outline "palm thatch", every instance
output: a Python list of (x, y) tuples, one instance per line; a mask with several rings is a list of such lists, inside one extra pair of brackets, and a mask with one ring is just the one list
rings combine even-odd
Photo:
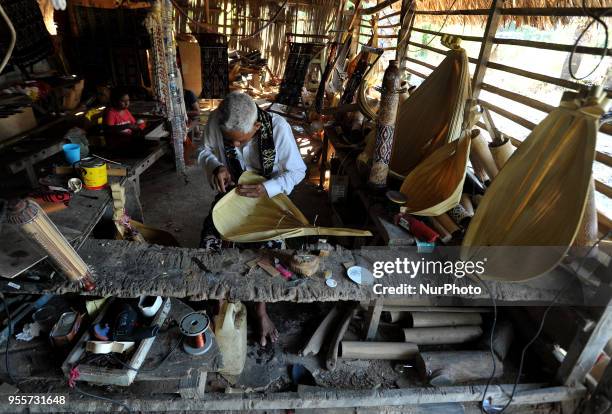
[[(491, 0), (417, 0), (417, 10), (424, 11), (436, 11), (445, 12), (449, 10), (466, 10), (489, 9), (491, 6)], [(518, 26), (527, 25), (543, 29), (557, 25), (566, 25), (570, 23), (574, 17), (562, 16), (522, 16), (502, 15), (502, 25), (508, 25), (514, 23)], [(547, 8), (551, 9), (574, 8), (580, 8), (583, 4), (583, 0), (505, 0), (502, 8)], [(448, 19), (448, 24), (485, 25), (487, 15), (451, 15)], [(599, 8), (612, 7), (612, 2), (609, 0), (585, 0), (585, 6), (591, 8)], [(446, 15), (435, 15), (431, 16), (421, 16), (424, 20), (441, 24), (445, 19)]]

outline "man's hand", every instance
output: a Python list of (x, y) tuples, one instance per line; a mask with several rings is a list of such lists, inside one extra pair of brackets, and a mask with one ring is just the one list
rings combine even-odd
[(217, 191), (224, 193), (226, 192), (226, 187), (232, 184), (231, 175), (225, 166), (221, 166), (216, 169), (213, 175), (213, 185)]
[(257, 198), (268, 194), (263, 184), (256, 184), (254, 185), (238, 185), (236, 189), (237, 194), (247, 197)]

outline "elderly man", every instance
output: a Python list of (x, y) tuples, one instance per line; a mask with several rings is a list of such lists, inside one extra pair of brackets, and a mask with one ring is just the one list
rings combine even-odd
[[(211, 115), (204, 131), (204, 145), (198, 156), (198, 162), (205, 170), (210, 184), (219, 192), (216, 197), (205, 220), (201, 236), (200, 247), (210, 250), (220, 250), (221, 241), (212, 221), (212, 207), (225, 193), (233, 188), (244, 171), (254, 171), (267, 179), (260, 185), (236, 185), (236, 190), (239, 195), (247, 197), (272, 197), (281, 193), (289, 194), (293, 189), (305, 176), (306, 167), (302, 159), (289, 124), (280, 116), (268, 113), (260, 109), (248, 95), (237, 92), (229, 93), (220, 105)], [(256, 303), (256, 311), (260, 324), (260, 344), (265, 347), (268, 337), (273, 343), (278, 339), (278, 333), (266, 312), (265, 303)]]

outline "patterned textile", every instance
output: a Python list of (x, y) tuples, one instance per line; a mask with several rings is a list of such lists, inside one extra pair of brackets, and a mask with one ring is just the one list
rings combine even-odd
[[(51, 37), (45, 26), (40, 8), (38, 4), (35, 0), (0, 0), (0, 3), (13, 24), (17, 35), (16, 42), (11, 59), (12, 63), (25, 66), (33, 64), (54, 53), (54, 49)], [(4, 21), (0, 26), (0, 54), (4, 55), (8, 46), (10, 34)]]
[(223, 99), (229, 92), (229, 74), (228, 51), (227, 40), (224, 34), (210, 33), (195, 34), (198, 41), (201, 51), (202, 83), (202, 89), (200, 97), (207, 99)]
[(324, 46), (318, 43), (299, 43), (291, 42), (289, 48), (289, 53), (286, 64), (282, 82), (275, 102), (281, 104), (291, 106), (296, 106), (299, 102), (301, 96), (302, 90), (309, 65), (312, 59)]
[[(257, 120), (261, 125), (257, 135), (257, 141), (259, 152), (260, 160), (262, 167), (262, 177), (271, 178), (272, 173), (276, 156), (276, 150), (273, 137), (272, 116), (258, 107), (258, 116)], [(239, 177), (244, 171), (237, 157), (236, 150), (234, 146), (229, 145), (225, 147), (225, 153), (230, 173), (234, 182), (238, 182)]]

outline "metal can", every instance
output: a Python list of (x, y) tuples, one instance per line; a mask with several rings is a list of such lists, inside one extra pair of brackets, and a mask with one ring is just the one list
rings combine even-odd
[(85, 188), (91, 190), (99, 190), (105, 188), (108, 183), (107, 170), (106, 163), (100, 159), (92, 157), (81, 159), (80, 166), (80, 170), (83, 183)]

